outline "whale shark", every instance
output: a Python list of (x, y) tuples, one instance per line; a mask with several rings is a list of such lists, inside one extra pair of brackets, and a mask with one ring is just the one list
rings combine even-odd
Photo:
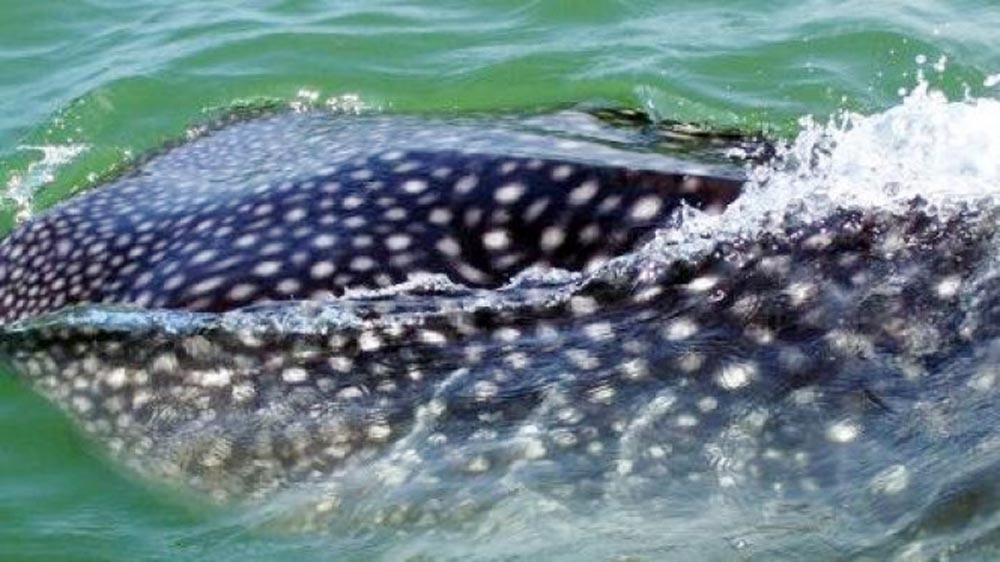
[[(661, 502), (667, 510), (698, 511), (723, 498), (756, 514), (764, 506), (826, 501), (864, 525), (883, 528), (947, 492), (949, 474), (940, 461), (965, 450), (979, 449), (983, 471), (998, 466), (995, 364), (1000, 360), (1000, 281), (996, 274), (997, 207), (985, 199), (945, 210), (918, 199), (893, 210), (838, 205), (815, 217), (788, 207), (748, 234), (724, 237), (701, 232), (696, 251), (662, 238), (697, 217), (731, 213), (744, 196), (741, 169), (524, 125), (386, 115), (340, 116), (309, 112), (264, 116), (219, 127), (151, 156), (128, 173), (57, 205), (16, 228), (0, 245), (0, 353), (13, 371), (64, 410), (111, 453), (140, 472), (205, 492), (219, 501), (267, 498), (283, 490), (313, 486), (309, 504), (316, 512), (364, 512), (375, 521), (423, 520), (416, 512), (461, 512), (463, 502), (488, 503), (525, 490), (588, 510), (614, 502)], [(389, 495), (392, 508), (367, 506), (362, 499)]]

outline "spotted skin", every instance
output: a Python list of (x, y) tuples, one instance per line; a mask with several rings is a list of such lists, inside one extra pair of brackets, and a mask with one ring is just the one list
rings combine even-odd
[[(575, 509), (595, 509), (613, 503), (694, 513), (722, 503), (742, 508), (744, 517), (759, 517), (762, 510), (826, 502), (841, 518), (881, 536), (924, 506), (930, 490), (944, 489), (953, 470), (944, 460), (974, 449), (986, 469), (1000, 465), (995, 432), (997, 387), (993, 368), (1000, 358), (1000, 287), (994, 267), (997, 208), (989, 203), (943, 214), (916, 204), (905, 210), (838, 209), (810, 223), (789, 214), (778, 227), (649, 269), (647, 260), (630, 260), (566, 282), (491, 289), (514, 271), (496, 262), (482, 226), (458, 255), (491, 278), (467, 280), (445, 260), (433, 262), (467, 287), (346, 296), (326, 304), (289, 302), (207, 316), (184, 310), (83, 309), (5, 329), (0, 349), (13, 368), (80, 422), (87, 431), (139, 471), (206, 491), (218, 499), (269, 497), (278, 491), (307, 485), (312, 510), (380, 524), (425, 516), (467, 518), (466, 508), (527, 490)], [(460, 161), (498, 169), (515, 164), (549, 179), (523, 192), (507, 188), (512, 178), (495, 179), (448, 204), (526, 213), (533, 196), (558, 198), (540, 223), (599, 215), (602, 203), (629, 187), (641, 191), (627, 208), (634, 214), (647, 190), (668, 200), (678, 187), (660, 172), (574, 202), (573, 191), (594, 178), (610, 185), (626, 171), (578, 164), (561, 189), (551, 176), (565, 161), (465, 156)], [(581, 266), (596, 253), (544, 254), (535, 243), (526, 259)], [(416, 213), (432, 231), (431, 209)], [(523, 239), (512, 233), (509, 247), (522, 249)], [(309, 179), (289, 183), (288, 197)], [(424, 153), (428, 170), (442, 165)], [(412, 193), (416, 198), (452, 179)], [(268, 213), (282, 219), (294, 207)], [(177, 234), (186, 242), (198, 226)], [(458, 152), (440, 155), (454, 165)]]
[(232, 179), (233, 169), (199, 168), (204, 153), (213, 154), (212, 137), (160, 157), (204, 174), (199, 185), (173, 184), (175, 169), (155, 159), (130, 176), (87, 193), (31, 220), (0, 243), (0, 318), (9, 321), (81, 303), (128, 304), (151, 308), (223, 311), (265, 301), (329, 298), (342, 295), (347, 288), (366, 289), (395, 285), (416, 274), (440, 274), (469, 287), (497, 287), (530, 266), (578, 270), (593, 266), (634, 246), (682, 204), (719, 209), (738, 195), (739, 183), (731, 179), (631, 168), (601, 161), (561, 160), (449, 149), (431, 151), (403, 150), (393, 142), (365, 153), (334, 154), (291, 178)]
[[(961, 417), (967, 407), (990, 413), (996, 388), (977, 379), (977, 361), (928, 386), (929, 373), (979, 354), (987, 364), (995, 360), (1000, 311), (996, 280), (977, 273), (990, 251), (995, 215), (974, 213), (943, 222), (915, 211), (911, 216), (852, 213), (723, 249), (738, 260), (721, 260), (713, 253), (634, 286), (596, 277), (582, 287), (499, 309), (448, 295), (422, 298), (432, 312), (408, 313), (404, 302), (362, 298), (340, 301), (338, 310), (352, 318), (289, 331), (265, 313), (171, 318), (80, 314), (60, 323), (6, 333), (4, 350), (14, 366), (123, 458), (148, 473), (212, 492), (217, 498), (264, 497), (291, 484), (341, 478), (358, 469), (391, 487), (387, 465), (419, 480), (516, 476), (557, 497), (605, 496), (711, 498), (711, 490), (750, 485), (784, 501), (831, 489), (875, 486), (886, 470), (909, 470), (910, 480), (931, 479), (898, 440), (916, 441), (919, 456), (949, 448), (932, 419), (948, 419), (952, 428), (977, 421)], [(980, 295), (975, 307), (964, 309), (957, 284)], [(271, 312), (311, 317), (321, 310), (281, 306)], [(903, 512), (911, 500), (894, 497)]]

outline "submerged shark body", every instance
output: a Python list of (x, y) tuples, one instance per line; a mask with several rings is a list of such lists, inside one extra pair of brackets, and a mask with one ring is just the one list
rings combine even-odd
[[(150, 160), (134, 174), (75, 199), (19, 228), (3, 243), (0, 300), (8, 325), (1, 344), (11, 365), (121, 456), (145, 472), (185, 482), (223, 498), (265, 495), (294, 483), (322, 485), (315, 509), (362, 509), (358, 498), (392, 495), (401, 520), (471, 502), (489, 502), (524, 489), (597, 507), (609, 501), (664, 501), (668, 509), (694, 511), (722, 496), (740, 505), (782, 505), (821, 496), (867, 524), (903, 515), (944, 490), (940, 457), (979, 447), (984, 471), (997, 464), (995, 364), (1000, 358), (1000, 286), (994, 268), (997, 209), (986, 203), (944, 213), (919, 205), (893, 211), (837, 209), (807, 222), (786, 214), (772, 227), (671, 258), (669, 250), (597, 263), (630, 250), (668, 220), (682, 200), (710, 210), (731, 203), (739, 183), (680, 171), (676, 161), (574, 141), (561, 147), (531, 135), (457, 127), (397, 126), (391, 118), (342, 124), (326, 116), (281, 116), (226, 128)], [(80, 308), (32, 320), (30, 316), (85, 302), (132, 306)], [(405, 281), (411, 271), (425, 272), (400, 288), (362, 291)], [(570, 270), (517, 276), (527, 267)], [(431, 131), (423, 137), (399, 139), (416, 130)], [(879, 513), (861, 509), (875, 500)]]

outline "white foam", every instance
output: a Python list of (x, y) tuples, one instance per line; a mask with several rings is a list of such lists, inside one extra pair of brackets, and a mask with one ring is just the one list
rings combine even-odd
[(61, 145), (19, 146), (19, 150), (41, 151), (42, 159), (29, 164), (25, 172), (21, 175), (14, 175), (8, 181), (4, 194), (4, 198), (12, 203), (15, 213), (15, 220), (19, 223), (31, 218), (35, 193), (42, 186), (54, 180), (56, 169), (70, 162), (89, 147), (83, 144)]
[(822, 127), (807, 119), (802, 132), (785, 155), (787, 166), (763, 167), (756, 175), (756, 183), (770, 193), (791, 191), (806, 200), (819, 196), (835, 204), (877, 207), (897, 205), (918, 196), (940, 203), (1000, 194), (1000, 102), (992, 99), (972, 99), (951, 103), (942, 93), (930, 90), (923, 81), (899, 105), (871, 117), (846, 112)]
[(690, 209), (682, 209), (680, 225), (660, 230), (650, 244), (635, 256), (643, 260), (643, 269), (652, 272), (679, 257), (690, 257), (713, 248), (719, 241), (753, 237), (780, 224), (786, 213), (793, 213), (798, 222), (822, 218), (837, 208), (900, 210), (917, 196), (942, 209), (985, 198), (1000, 199), (1000, 100), (985, 98), (950, 101), (940, 92), (932, 90), (922, 78), (916, 87), (895, 107), (869, 116), (844, 111), (823, 124), (808, 116), (801, 120), (802, 129), (794, 141), (778, 149), (778, 157), (752, 170), (743, 195), (723, 213), (712, 217)]

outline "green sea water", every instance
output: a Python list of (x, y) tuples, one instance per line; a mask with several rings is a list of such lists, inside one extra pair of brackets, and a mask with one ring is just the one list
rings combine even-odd
[[(182, 136), (189, 127), (232, 109), (270, 105), (327, 106), (341, 110), (416, 113), (522, 112), (592, 103), (641, 108), (656, 117), (792, 137), (801, 117), (812, 114), (822, 119), (844, 109), (874, 114), (894, 106), (916, 82), (917, 70), (951, 98), (996, 97), (1000, 58), (1000, 6), (994, 0), (830, 1), (559, 0), (523, 2), (483, 0), (426, 2), (316, 1), (191, 2), (90, 0), (0, 1), (0, 186), (7, 187), (0, 228), (6, 232), (18, 211), (50, 205), (145, 152)], [(198, 501), (135, 479), (102, 458), (54, 408), (6, 376), (0, 376), (0, 562), (81, 560), (274, 560), (463, 559), (465, 554), (429, 542), (400, 548), (391, 538), (357, 545), (330, 541), (328, 532), (294, 532), (248, 525), (239, 513), (211, 509)], [(609, 545), (606, 560), (661, 560), (670, 553), (631, 556), (641, 545)], [(753, 555), (733, 549), (732, 560)]]

